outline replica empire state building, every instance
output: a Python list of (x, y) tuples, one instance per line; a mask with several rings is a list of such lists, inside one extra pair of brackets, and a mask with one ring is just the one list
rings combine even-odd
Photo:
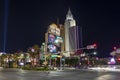
[(66, 57), (70, 57), (70, 53), (75, 51), (75, 50), (79, 49), (79, 28), (80, 27), (76, 26), (76, 21), (74, 19), (70, 9), (69, 8), (67, 15), (66, 16), (65, 25), (64, 23), (65, 35), (65, 45)]

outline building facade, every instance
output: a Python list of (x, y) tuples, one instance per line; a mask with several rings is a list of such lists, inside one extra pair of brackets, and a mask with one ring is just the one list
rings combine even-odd
[(65, 35), (65, 48), (66, 54), (65, 52), (66, 56), (65, 54), (66, 57), (70, 57), (70, 54), (75, 52), (75, 50), (79, 49), (81, 47), (81, 43), (79, 41), (83, 42), (82, 41), (82, 37), (81, 39), (82, 35), (78, 35), (82, 33), (80, 33), (81, 30), (79, 26), (76, 26), (76, 22), (75, 19), (74, 19), (70, 9), (69, 9), (67, 15), (66, 16), (65, 25), (64, 23)]

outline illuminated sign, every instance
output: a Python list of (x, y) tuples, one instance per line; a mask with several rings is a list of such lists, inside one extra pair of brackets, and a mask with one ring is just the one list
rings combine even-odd
[(48, 42), (50, 43), (54, 43), (56, 38), (56, 36), (52, 34), (49, 34), (48, 37)]
[(110, 64), (115, 64), (116, 62), (114, 58), (111, 58), (109, 62), (107, 63)]
[(51, 53), (57, 54), (58, 51), (61, 51), (61, 44), (63, 41), (61, 36), (60, 38), (60, 30), (56, 24), (51, 24), (49, 27), (48, 31), (48, 35), (47, 46), (47, 51)]
[(53, 44), (49, 44), (48, 47), (48, 51), (52, 53), (56, 53), (57, 51), (57, 47)]
[(49, 28), (49, 31), (48, 32), (53, 34), (56, 35), (60, 36), (60, 30), (57, 26), (56, 24), (51, 24)]
[(60, 47), (60, 43), (64, 42), (63, 41), (62, 37), (56, 35), (50, 34), (48, 34), (48, 43), (55, 44), (55, 45)]

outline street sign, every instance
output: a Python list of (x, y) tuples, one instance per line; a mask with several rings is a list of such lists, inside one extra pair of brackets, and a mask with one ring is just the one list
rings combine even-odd
[(55, 58), (59, 55), (51, 55), (51, 58)]
[(94, 45), (87, 45), (87, 49), (95, 49), (96, 48), (96, 44), (92, 44)]
[(89, 45), (88, 44), (87, 49), (94, 49), (94, 46), (93, 45)]

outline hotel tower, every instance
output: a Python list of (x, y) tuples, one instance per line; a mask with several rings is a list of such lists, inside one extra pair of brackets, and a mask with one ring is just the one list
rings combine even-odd
[(64, 23), (65, 35), (65, 41), (64, 39), (65, 43), (65, 47), (66, 55), (64, 56), (69, 57), (70, 57), (70, 53), (73, 52), (79, 48), (79, 28), (80, 27), (76, 26), (76, 21), (74, 19), (70, 9), (69, 8), (67, 15), (66, 16), (65, 25)]

